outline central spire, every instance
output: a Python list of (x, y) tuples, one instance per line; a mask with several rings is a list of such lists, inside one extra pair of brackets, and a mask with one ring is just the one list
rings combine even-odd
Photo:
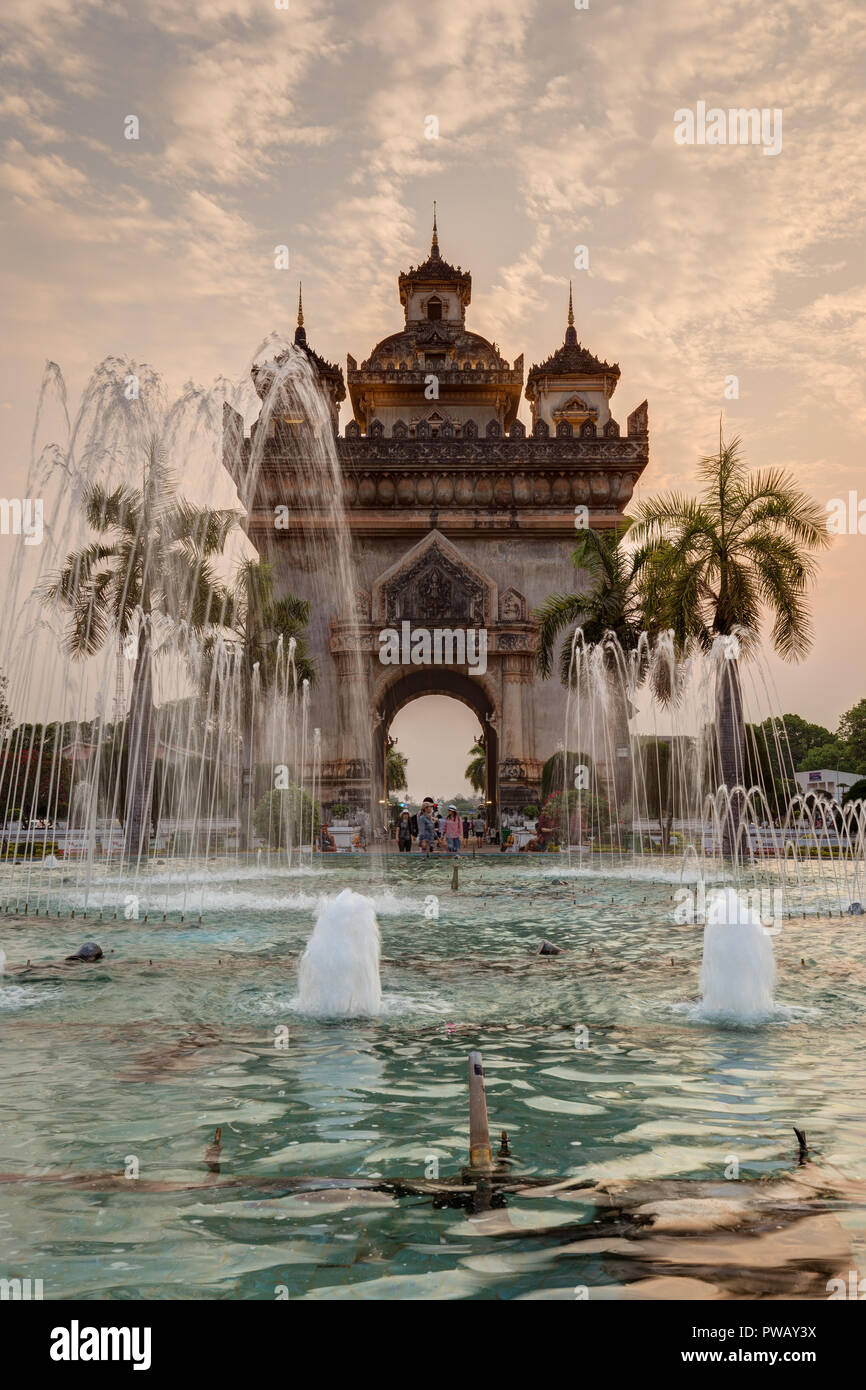
[(572, 283), (570, 279), (569, 284), (569, 298), (567, 328), (565, 339), (566, 345), (576, 345), (577, 341), (577, 337), (574, 322)]
[(436, 202), (434, 199), (433, 206), (433, 225), (431, 246), (431, 250), (430, 254), (432, 258), (438, 259), (440, 255), (438, 239), (437, 218)]
[(294, 337), (294, 341), (296, 345), (306, 345), (306, 336), (304, 324), (304, 320), (302, 298), (302, 282), (299, 281), (299, 292), (298, 305), (297, 324)]

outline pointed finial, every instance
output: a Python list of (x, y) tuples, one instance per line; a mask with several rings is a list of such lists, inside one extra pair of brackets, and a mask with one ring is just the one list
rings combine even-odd
[(565, 338), (565, 344), (572, 346), (577, 345), (576, 331), (574, 325), (572, 283), (570, 280), (569, 288), (568, 323)]
[(431, 248), (431, 256), (438, 257), (439, 253), (436, 200), (434, 199), (433, 206), (433, 226)]
[(297, 346), (306, 346), (306, 334), (304, 324), (302, 297), (302, 284), (299, 280), (299, 291), (298, 306), (297, 325), (294, 336), (294, 341)]

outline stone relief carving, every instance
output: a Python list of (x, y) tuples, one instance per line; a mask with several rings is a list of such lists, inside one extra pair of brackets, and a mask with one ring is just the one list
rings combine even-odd
[(529, 781), (527, 769), (525, 762), (516, 758), (508, 758), (499, 763), (499, 768), (500, 778), (504, 781)]
[(523, 595), (515, 587), (509, 587), (500, 595), (499, 608), (500, 621), (525, 621), (527, 605)]
[(408, 620), (416, 624), (478, 626), (485, 623), (485, 589), (480, 580), (437, 545), (431, 545), (412, 562), (392, 576), (383, 587), (382, 600), (386, 623), (393, 623)]

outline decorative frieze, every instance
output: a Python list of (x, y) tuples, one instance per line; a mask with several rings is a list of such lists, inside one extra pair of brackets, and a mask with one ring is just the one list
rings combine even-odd
[[(570, 468), (520, 469), (504, 472), (485, 469), (458, 471), (452, 468), (423, 467), (418, 470), (383, 468), (355, 468), (344, 472), (342, 481), (344, 505), (348, 508), (512, 508), (524, 509), (557, 507), (569, 508), (576, 504), (621, 510), (631, 497), (643, 465), (637, 458), (632, 467), (578, 470)], [(264, 468), (259, 478), (255, 505), (266, 508), (281, 505), (320, 508), (322, 497), (309, 491), (309, 483), (285, 465), (271, 473)]]

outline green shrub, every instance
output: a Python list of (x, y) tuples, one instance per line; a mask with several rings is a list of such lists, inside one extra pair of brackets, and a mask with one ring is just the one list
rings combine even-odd
[(571, 790), (574, 785), (575, 769), (580, 765), (592, 770), (592, 760), (588, 754), (572, 751), (565, 754), (559, 749), (543, 764), (541, 793), (543, 802), (547, 801), (550, 796), (563, 791), (564, 783)]
[(273, 848), (286, 848), (289, 844), (310, 843), (321, 827), (321, 812), (318, 803), (313, 803), (309, 793), (297, 786), (292, 786), (284, 790), (273, 790), (259, 800), (253, 814), (253, 822), (256, 833), (263, 842)]

